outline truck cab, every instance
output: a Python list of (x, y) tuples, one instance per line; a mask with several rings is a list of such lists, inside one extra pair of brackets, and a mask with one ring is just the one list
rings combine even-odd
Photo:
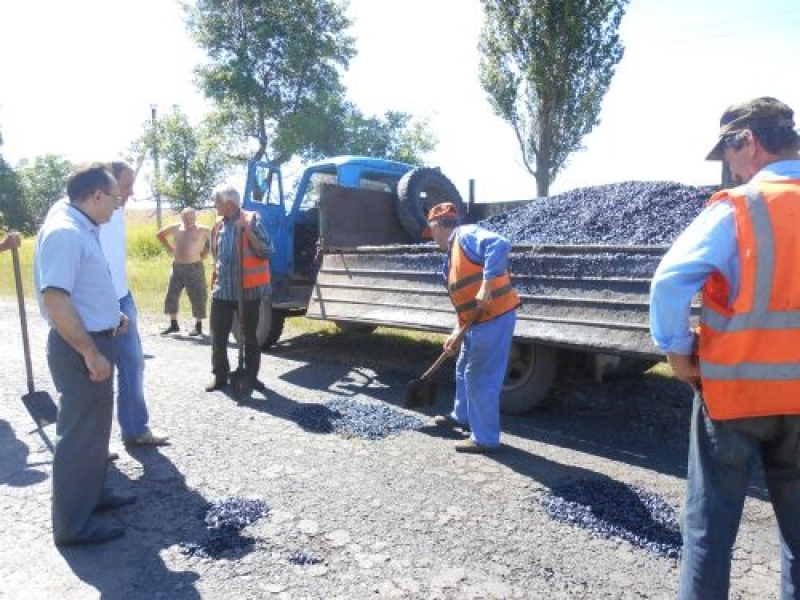
[(312, 163), (306, 167), (297, 183), (293, 197), (286, 198), (280, 167), (268, 162), (253, 161), (249, 164), (242, 208), (260, 213), (274, 247), (271, 263), (273, 295), (270, 303), (262, 307), (258, 334), (259, 342), (265, 349), (273, 344), (279, 338), (286, 316), (305, 314), (318, 269), (317, 250), (320, 235), (319, 212), (320, 199), (326, 184), (396, 194), (398, 183), (404, 175), (415, 169), (414, 165), (389, 160), (358, 156), (339, 156)]

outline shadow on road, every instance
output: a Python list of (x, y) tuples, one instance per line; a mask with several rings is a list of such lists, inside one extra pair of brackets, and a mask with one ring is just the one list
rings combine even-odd
[[(194, 586), (200, 575), (192, 571), (173, 571), (166, 565), (162, 556), (166, 550), (179, 551), (176, 546), (200, 541), (205, 533), (202, 515), (208, 503), (199, 493), (187, 487), (183, 476), (169, 459), (154, 448), (128, 448), (129, 454), (141, 465), (143, 476), (134, 484), (126, 484), (126, 488), (133, 487), (138, 499), (135, 504), (109, 514), (126, 525), (126, 535), (119, 540), (94, 546), (63, 547), (58, 550), (78, 577), (98, 590), (102, 598), (178, 598), (190, 600), (202, 597)], [(108, 475), (115, 490), (123, 487), (119, 482), (126, 478), (113, 468)]]
[(49, 476), (45, 473), (32, 468), (40, 464), (28, 464), (29, 448), (23, 441), (17, 438), (12, 427), (7, 421), (0, 419), (0, 484), (12, 487), (24, 487), (40, 483)]

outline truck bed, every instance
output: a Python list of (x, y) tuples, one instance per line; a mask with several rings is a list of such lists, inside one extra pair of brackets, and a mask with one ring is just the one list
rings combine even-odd
[[(513, 282), (522, 299), (514, 339), (579, 350), (657, 360), (663, 357), (650, 339), (648, 298), (650, 279), (667, 248), (662, 246), (519, 245), (513, 247), (510, 262)], [(454, 321), (454, 313), (445, 289), (441, 273), (442, 252), (432, 244), (419, 245), (365, 246), (345, 248), (327, 247), (307, 310), (307, 317), (438, 332), (450, 332)]]

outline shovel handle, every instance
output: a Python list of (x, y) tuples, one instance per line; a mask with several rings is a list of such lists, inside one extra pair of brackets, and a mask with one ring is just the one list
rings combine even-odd
[(235, 230), (239, 236), (238, 240), (239, 276), (237, 283), (238, 301), (237, 316), (240, 334), (237, 345), (238, 357), (238, 367), (240, 371), (244, 371), (244, 350), (245, 328), (244, 311), (245, 307), (244, 294), (244, 278), (245, 226), (241, 221), (244, 215), (240, 214), (240, 218), (235, 225)]
[[(445, 350), (421, 377), (422, 380), (426, 380), (437, 371), (450, 355)], [(460, 343), (467, 331), (474, 321), (474, 317), (468, 320), (462, 328), (461, 327), (453, 341), (454, 345)]]
[(34, 389), (32, 368), (26, 314), (19, 259), (18, 248), (15, 247), (11, 248), (16, 290), (20, 319), (20, 324), (23, 341), (23, 347), (28, 389), (29, 393), (33, 393)]

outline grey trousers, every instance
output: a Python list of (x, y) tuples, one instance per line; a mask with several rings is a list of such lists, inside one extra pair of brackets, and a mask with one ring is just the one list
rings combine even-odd
[[(55, 330), (51, 330), (47, 342), (47, 358), (54, 384), (60, 395), (56, 431), (57, 437), (53, 462), (52, 521), (54, 540), (59, 543), (82, 538), (92, 533), (96, 526), (92, 513), (103, 494), (113, 410), (113, 376), (101, 382), (91, 382), (83, 358)], [(98, 348), (113, 365), (115, 359), (114, 338), (109, 336), (92, 336)]]

